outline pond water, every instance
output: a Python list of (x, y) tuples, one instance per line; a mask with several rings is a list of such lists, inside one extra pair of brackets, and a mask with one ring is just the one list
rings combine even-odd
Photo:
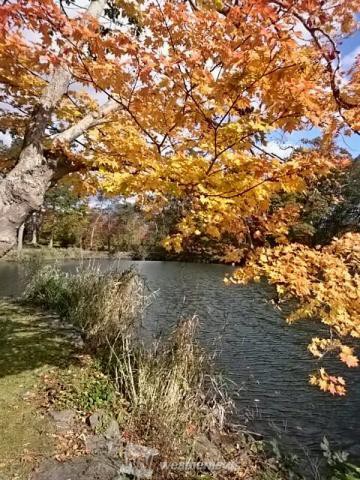
[[(317, 366), (316, 360), (308, 353), (306, 347), (312, 337), (320, 334), (318, 323), (300, 322), (290, 327), (284, 322), (284, 315), (269, 302), (269, 290), (260, 285), (238, 286), (225, 286), (223, 282), (224, 275), (231, 270), (231, 266), (167, 262), (145, 262), (97, 260), (92, 262), (104, 268), (126, 268), (133, 264), (145, 279), (149, 288), (157, 293), (145, 316), (145, 327), (155, 335), (167, 332), (180, 318), (195, 314), (200, 318), (199, 339), (211, 352), (214, 348), (219, 352), (216, 359), (217, 367), (239, 387), (235, 397), (237, 420), (242, 423), (246, 422), (249, 429), (264, 434), (266, 438), (277, 437), (280, 443), (295, 451), (305, 450), (313, 456), (320, 455), (319, 446), (324, 434), (333, 447), (348, 450), (355, 459), (360, 459), (360, 378), (358, 369), (351, 370), (344, 368), (336, 361), (330, 367), (333, 372), (346, 376), (349, 394), (343, 398), (333, 398), (308, 385), (308, 376)], [(0, 295), (20, 295), (24, 286), (24, 271), (20, 264), (2, 262), (0, 266)], [(74, 261), (65, 261), (61, 263), (65, 270), (72, 271), (80, 264)]]

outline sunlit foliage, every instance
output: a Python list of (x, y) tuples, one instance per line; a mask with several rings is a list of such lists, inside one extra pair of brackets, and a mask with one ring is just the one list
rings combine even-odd
[[(113, 2), (99, 22), (80, 11), (68, 17), (61, 1), (48, 0), (9, 0), (0, 9), (0, 101), (9, 106), (0, 118), (0, 129), (11, 134), (15, 140), (22, 137), (41, 92), (56, 68), (71, 71), (73, 81), (53, 114), (43, 146), (48, 159), (56, 159), (59, 176), (71, 173), (80, 192), (93, 193), (99, 184), (108, 195), (136, 196), (138, 203), (156, 214), (174, 199), (186, 206), (174, 232), (165, 241), (165, 247), (181, 252), (190, 238), (217, 240), (227, 237), (232, 241), (222, 256), (225, 261), (245, 263), (245, 267), (234, 274), (234, 282), (265, 276), (276, 286), (281, 297), (294, 297), (302, 303), (289, 321), (305, 316), (318, 317), (338, 336), (359, 336), (359, 276), (356, 254), (359, 235), (349, 235), (320, 250), (289, 242), (289, 229), (299, 218), (302, 208), (295, 202), (282, 205), (273, 201), (277, 195), (304, 193), (320, 178), (348, 163), (349, 159), (334, 148), (335, 138), (341, 134), (359, 133), (360, 59), (346, 72), (342, 72), (338, 43), (357, 28), (358, 0), (299, 0), (181, 1)], [(322, 132), (318, 145), (300, 149), (286, 159), (272, 152), (269, 143), (271, 133), (300, 131), (316, 127)], [(311, 345), (311, 351), (317, 354), (336, 346), (344, 362), (355, 367), (355, 355), (336, 341)], [(335, 388), (324, 372), (310, 381), (333, 393), (342, 393), (342, 383)]]

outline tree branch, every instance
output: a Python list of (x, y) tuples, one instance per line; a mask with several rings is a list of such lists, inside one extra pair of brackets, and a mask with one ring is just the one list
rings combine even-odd
[(64, 131), (57, 134), (53, 137), (54, 143), (55, 144), (68, 142), (69, 144), (80, 136), (86, 131), (94, 127), (103, 123), (105, 118), (109, 116), (113, 113), (120, 109), (120, 105), (116, 102), (112, 100), (110, 100), (103, 105), (98, 111), (92, 112), (88, 114), (79, 121)]
[(218, 194), (209, 194), (203, 193), (202, 195), (206, 196), (207, 197), (220, 197), (226, 199), (230, 199), (242, 196), (256, 188), (267, 182), (271, 182), (277, 180), (273, 177), (268, 177), (270, 178), (266, 178), (259, 182), (237, 193), (231, 194), (231, 190), (230, 192), (225, 192)]

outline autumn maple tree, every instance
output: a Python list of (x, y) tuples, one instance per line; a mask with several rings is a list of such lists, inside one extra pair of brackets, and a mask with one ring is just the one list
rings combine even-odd
[[(0, 181), (0, 253), (4, 254), (15, 242), (16, 230), (33, 211), (39, 209), (49, 186), (69, 175), (80, 190), (90, 192), (99, 187), (108, 194), (136, 195), (137, 201), (146, 209), (157, 212), (176, 199), (182, 206), (182, 214), (175, 232), (164, 241), (167, 248), (180, 252), (193, 239), (231, 239), (223, 253), (224, 260), (244, 264), (231, 278), (234, 283), (265, 276), (276, 285), (280, 297), (296, 298), (301, 304), (289, 321), (305, 316), (317, 317), (331, 329), (330, 339), (314, 339), (309, 349), (317, 358), (330, 351), (338, 351), (341, 360), (351, 367), (359, 363), (352, 349), (344, 344), (340, 337), (360, 337), (359, 277), (358, 262), (359, 235), (349, 235), (319, 249), (289, 242), (289, 228), (299, 217), (302, 207), (296, 202), (276, 202), (279, 196), (304, 192), (317, 180), (351, 161), (335, 149), (337, 135), (360, 134), (360, 58), (346, 71), (342, 70), (338, 43), (357, 29), (358, 0), (145, 0), (94, 0), (78, 5), (76, 0), (3, 0), (0, 10), (0, 79), (2, 83), (0, 128), (20, 145), (18, 158), (1, 161), (3, 175)], [(318, 147), (301, 148), (285, 159), (267, 149), (271, 132), (303, 131), (316, 126), (322, 134)], [(344, 380), (322, 370), (311, 378), (311, 382), (332, 393), (344, 394)]]

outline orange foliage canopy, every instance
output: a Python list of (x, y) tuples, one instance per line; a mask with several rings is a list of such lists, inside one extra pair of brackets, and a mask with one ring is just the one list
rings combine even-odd
[[(73, 81), (54, 112), (44, 140), (44, 149), (53, 156), (61, 158), (65, 173), (76, 172), (78, 188), (87, 192), (100, 187), (109, 194), (134, 195), (149, 210), (156, 211), (175, 199), (185, 205), (175, 233), (164, 242), (168, 248), (180, 252), (192, 237), (214, 239), (231, 238), (231, 245), (223, 255), (229, 261), (244, 260), (245, 245), (253, 245), (245, 267), (233, 275), (234, 282), (265, 276), (276, 285), (280, 296), (297, 298), (302, 306), (290, 317), (290, 321), (304, 316), (319, 317), (337, 337), (359, 336), (359, 275), (355, 249), (359, 242), (359, 235), (350, 235), (318, 250), (288, 242), (289, 229), (301, 212), (296, 204), (277, 206), (275, 196), (305, 192), (318, 178), (349, 161), (334, 148), (337, 135), (360, 131), (360, 57), (346, 73), (342, 71), (338, 43), (357, 28), (358, 0), (209, 0), (205, 1), (153, 0), (142, 2), (117, 0), (111, 3), (120, 13), (119, 17), (97, 20), (78, 10), (67, 16), (66, 6), (53, 0), (8, 0), (0, 9), (0, 100), (4, 106), (0, 128), (21, 139), (40, 95), (55, 69), (62, 68), (71, 72)], [(302, 131), (313, 127), (320, 128), (323, 138), (319, 147), (299, 149), (286, 159), (272, 152), (268, 145), (270, 133)], [(315, 339), (309, 349), (318, 357), (337, 347), (341, 359), (350, 366), (358, 365), (353, 351), (336, 340)], [(332, 393), (343, 393), (343, 383), (322, 372), (311, 378), (311, 382)]]

